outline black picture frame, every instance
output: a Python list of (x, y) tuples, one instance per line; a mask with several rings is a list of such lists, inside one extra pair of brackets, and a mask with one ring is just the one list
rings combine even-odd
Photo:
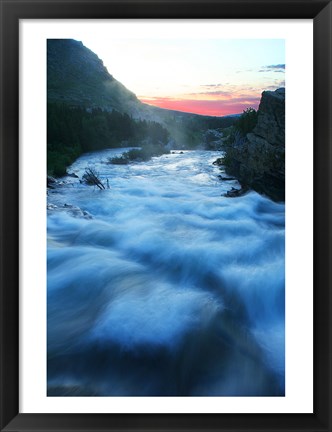
[[(157, 0), (153, 1), (113, 0), (0, 0), (1, 26), (1, 92), (1, 141), (0, 145), (1, 181), (1, 240), (1, 311), (1, 391), (0, 398), (1, 410), (0, 431), (187, 431), (320, 431), (332, 431), (332, 374), (331, 331), (332, 327), (331, 278), (331, 181), (332, 89), (331, 85), (332, 37), (332, 1), (320, 0), (253, 0)], [(314, 345), (314, 414), (19, 414), (19, 176), (19, 19), (53, 19), (144, 18), (196, 18), (253, 19), (257, 18), (294, 19), (314, 19), (314, 25)]]

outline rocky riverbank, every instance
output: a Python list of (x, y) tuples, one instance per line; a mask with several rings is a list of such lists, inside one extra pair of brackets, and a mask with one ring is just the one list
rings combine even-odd
[(226, 150), (225, 166), (227, 174), (236, 177), (244, 188), (248, 188), (253, 189), (268, 196), (275, 201), (285, 201), (285, 89), (281, 88), (274, 91), (263, 91), (258, 111), (258, 118), (257, 123), (254, 129), (244, 137), (237, 137), (232, 143), (227, 145)]

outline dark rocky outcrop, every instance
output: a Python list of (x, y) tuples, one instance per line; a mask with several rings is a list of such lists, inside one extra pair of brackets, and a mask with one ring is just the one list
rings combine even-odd
[(258, 112), (258, 119), (257, 124), (253, 131), (253, 135), (263, 138), (271, 145), (278, 147), (285, 147), (285, 88), (281, 88), (274, 91), (263, 91)]
[(239, 189), (232, 187), (231, 190), (227, 191), (224, 195), (226, 197), (230, 198), (234, 198), (242, 196), (248, 192), (248, 188), (246, 187), (242, 187)]
[(285, 89), (281, 88), (275, 91), (263, 91), (259, 107), (257, 124), (253, 130), (244, 137), (237, 137), (235, 140), (226, 150), (225, 164), (227, 173), (236, 177), (243, 186), (256, 190), (257, 192), (265, 194), (275, 201), (284, 201), (285, 197)]
[(57, 185), (58, 182), (57, 181), (54, 177), (48, 176), (47, 177), (47, 188), (54, 189)]

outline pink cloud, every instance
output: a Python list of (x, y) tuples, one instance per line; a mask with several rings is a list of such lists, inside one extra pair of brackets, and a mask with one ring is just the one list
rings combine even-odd
[(246, 96), (239, 96), (232, 99), (225, 99), (221, 100), (213, 99), (212, 100), (206, 99), (200, 99), (182, 98), (180, 99), (163, 97), (145, 98), (140, 98), (141, 101), (148, 104), (162, 108), (204, 115), (219, 116), (242, 113), (248, 107), (258, 108), (260, 97)]

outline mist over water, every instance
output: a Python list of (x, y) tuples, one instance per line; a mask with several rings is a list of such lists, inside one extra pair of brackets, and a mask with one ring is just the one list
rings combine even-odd
[[(231, 188), (239, 186), (236, 181), (219, 181), (220, 169), (211, 164), (221, 153), (204, 151), (180, 151), (144, 162), (127, 165), (111, 165), (106, 163), (108, 157), (123, 153), (123, 148), (82, 155), (69, 170), (81, 178), (87, 165), (94, 167), (111, 188), (102, 191), (68, 177), (64, 186), (49, 192), (48, 234), (48, 395), (129, 396), (283, 396), (285, 391), (284, 344), (285, 334), (284, 323), (285, 317), (284, 206), (252, 192), (238, 198), (226, 198), (221, 195)], [(85, 217), (77, 217), (76, 206), (85, 212)]]

